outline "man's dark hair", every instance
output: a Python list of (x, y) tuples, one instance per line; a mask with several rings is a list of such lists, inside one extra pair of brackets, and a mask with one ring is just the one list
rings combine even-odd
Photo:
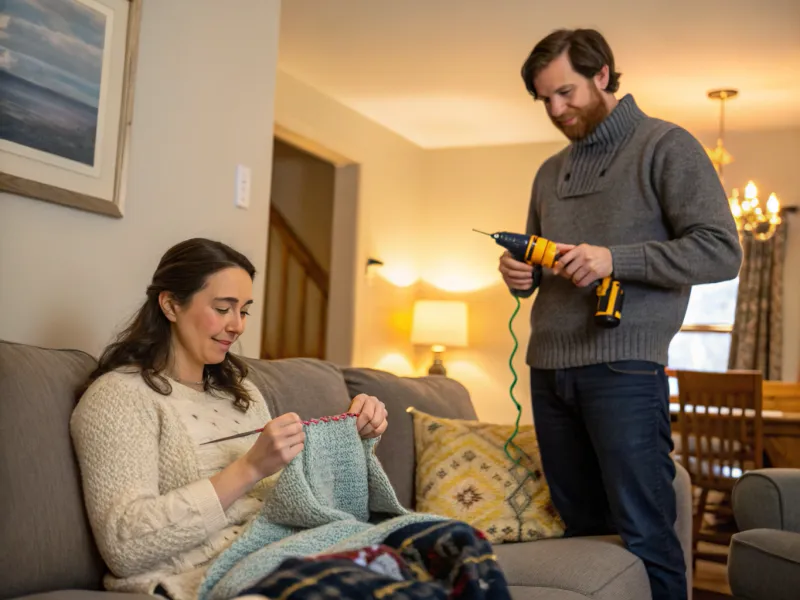
[(609, 80), (605, 92), (615, 93), (618, 89), (621, 73), (616, 72), (613, 53), (605, 38), (598, 31), (591, 29), (577, 29), (573, 30), (561, 29), (553, 32), (537, 43), (522, 67), (521, 74), (527, 90), (537, 100), (538, 96), (533, 83), (536, 76), (554, 60), (566, 51), (573, 69), (586, 78), (592, 78), (607, 64), (609, 68)]

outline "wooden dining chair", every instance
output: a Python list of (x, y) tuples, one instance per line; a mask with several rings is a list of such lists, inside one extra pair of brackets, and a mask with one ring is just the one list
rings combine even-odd
[(684, 371), (676, 371), (680, 407), (678, 417), (680, 437), (680, 460), (691, 476), (693, 486), (700, 490), (693, 522), (693, 562), (699, 559), (725, 562), (725, 555), (697, 551), (698, 540), (729, 546), (731, 534), (703, 534), (701, 530), (705, 514), (709, 510), (708, 495), (712, 490), (724, 493), (729, 497), (735, 483), (744, 471), (763, 467), (762, 376), (761, 371), (730, 371), (723, 373)]

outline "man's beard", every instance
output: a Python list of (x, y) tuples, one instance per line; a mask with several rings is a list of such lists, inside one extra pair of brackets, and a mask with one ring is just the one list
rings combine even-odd
[[(572, 109), (560, 116), (559, 120), (551, 119), (554, 125), (570, 140), (574, 142), (584, 139), (592, 133), (597, 127), (609, 114), (608, 108), (604, 102), (600, 93), (596, 88), (591, 88), (591, 101), (587, 106), (580, 108)], [(577, 117), (575, 123), (570, 125), (564, 125), (563, 122), (568, 120), (573, 117)]]

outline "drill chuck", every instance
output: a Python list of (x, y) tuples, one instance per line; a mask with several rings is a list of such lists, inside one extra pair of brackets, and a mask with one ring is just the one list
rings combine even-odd
[(554, 266), (559, 257), (555, 243), (542, 237), (534, 235), (527, 235), (508, 232), (499, 232), (492, 234), (481, 232), (492, 237), (497, 244), (507, 249), (516, 260), (532, 265), (540, 265), (549, 268)]

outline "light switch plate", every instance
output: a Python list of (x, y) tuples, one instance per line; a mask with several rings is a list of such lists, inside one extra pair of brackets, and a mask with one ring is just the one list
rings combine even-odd
[(251, 178), (251, 170), (249, 167), (239, 164), (236, 169), (236, 179), (235, 202), (235, 206), (245, 209), (249, 208), (250, 204)]

